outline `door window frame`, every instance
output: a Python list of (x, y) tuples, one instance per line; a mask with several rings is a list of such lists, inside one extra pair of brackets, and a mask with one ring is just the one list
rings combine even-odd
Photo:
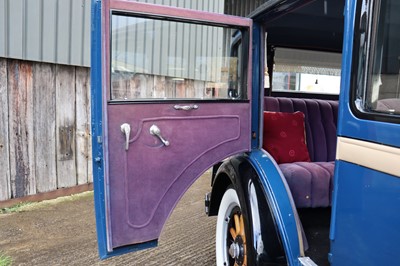
[[(103, 63), (103, 69), (109, 69), (103, 73), (103, 95), (109, 104), (128, 103), (138, 102), (145, 103), (147, 102), (154, 103), (161, 99), (146, 99), (142, 100), (138, 99), (126, 101), (116, 101), (111, 99), (110, 89), (112, 85), (111, 80), (111, 17), (113, 13), (120, 14), (126, 14), (130, 16), (136, 16), (144, 18), (148, 18), (167, 19), (171, 21), (182, 22), (187, 22), (204, 25), (227, 27), (232, 26), (240, 29), (248, 28), (248, 31), (242, 31), (249, 34), (242, 39), (251, 40), (252, 30), (252, 20), (247, 18), (238, 17), (227, 15), (174, 7), (157, 5), (131, 1), (127, 0), (105, 0), (103, 6), (102, 15), (103, 19), (102, 23), (103, 31), (102, 53)], [(251, 75), (252, 68), (251, 63), (252, 53), (248, 48), (250, 44), (248, 41), (243, 43), (242, 51), (249, 50), (246, 60), (248, 63), (242, 62), (243, 83), (242, 81), (243, 91), (247, 96), (235, 101), (241, 102), (251, 100)], [(176, 101), (195, 102), (199, 101), (203, 102), (207, 101), (232, 102), (230, 98), (224, 99), (215, 99), (203, 100), (191, 98), (185, 99), (180, 98), (176, 99), (169, 99), (160, 101), (163, 102), (172, 102)]]
[[(149, 95), (150, 88), (145, 89), (146, 95), (142, 95), (138, 97), (120, 98), (113, 98), (113, 93), (114, 81), (111, 77), (110, 92), (111, 94), (109, 103), (115, 103), (146, 102), (189, 101), (211, 102), (236, 101), (245, 101), (248, 99), (246, 70), (249, 66), (248, 53), (244, 53), (242, 58), (238, 58), (238, 55), (242, 55), (242, 51), (238, 52), (234, 50), (239, 48), (236, 44), (239, 35), (240, 41), (244, 45), (240, 46), (241, 50), (248, 51), (249, 43), (249, 29), (242, 26), (236, 26), (217, 23), (207, 23), (167, 16), (157, 16), (150, 14), (138, 14), (136, 13), (128, 14), (124, 12), (112, 10), (110, 15), (112, 24), (114, 21), (114, 15), (116, 19), (122, 18), (122, 20), (132, 18), (142, 19), (142, 23), (148, 24), (157, 23), (159, 27), (166, 25), (169, 30), (176, 30), (176, 36), (183, 33), (177, 29), (183, 29), (187, 26), (199, 26), (203, 28), (191, 28), (193, 36), (198, 39), (199, 37), (197, 32), (201, 32), (201, 36), (206, 35), (208, 39), (199, 41), (197, 46), (196, 39), (192, 40), (192, 44), (196, 44), (194, 49), (188, 49), (188, 54), (186, 55), (177, 50), (172, 55), (173, 59), (182, 58), (183, 61), (191, 60), (193, 64), (182, 66), (185, 70), (181, 73), (171, 73), (168, 69), (168, 61), (170, 49), (162, 51), (164, 60), (159, 62), (166, 65), (166, 66), (152, 72), (153, 66), (147, 69), (146, 66), (139, 64), (139, 69), (143, 69), (143, 72), (134, 73), (134, 71), (123, 71), (121, 75), (127, 74), (133, 78), (136, 74), (150, 77), (150, 80), (162, 77), (170, 82), (176, 79), (187, 81), (204, 83), (203, 93), (208, 88), (212, 88), (221, 95), (215, 96), (199, 95), (200, 90), (203, 86), (199, 86), (193, 91), (196, 95), (189, 97), (174, 97), (175, 90), (169, 91), (169, 95), (154, 97)], [(113, 35), (114, 25), (111, 24), (111, 29), (110, 36), (111, 46), (110, 57), (113, 57), (113, 53), (122, 54), (122, 57), (126, 65), (127, 53), (131, 52), (127, 49), (128, 41), (121, 42), (123, 47), (121, 51), (111, 45), (120, 39), (112, 40), (115, 36)], [(153, 38), (158, 39), (158, 42), (149, 37), (150, 41), (157, 44), (151, 49), (158, 51), (163, 41), (169, 42), (174, 40), (167, 37), (165, 33), (159, 36), (160, 30), (154, 30)], [(210, 46), (213, 46), (212, 39), (209, 39), (211, 33), (214, 37), (223, 29), (229, 30), (217, 39), (222, 41), (222, 49), (213, 49), (209, 50)], [(221, 78), (224, 75), (221, 67), (220, 77), (215, 80), (212, 73), (216, 73), (219, 64), (230, 68), (227, 77)], [(157, 66), (151, 54), (148, 58), (149, 52), (146, 48), (142, 53), (145, 58), (151, 59), (146, 61), (151, 61), (151, 65)], [(122, 87), (128, 86), (125, 84), (128, 80), (126, 77), (116, 81), (119, 87), (122, 79)], [(131, 41), (130, 48), (135, 49), (136, 45), (141, 45), (137, 41), (137, 37), (133, 36), (136, 41)], [(236, 61), (228, 63), (225, 61), (232, 57), (238, 59), (231, 70), (230, 65)], [(230, 75), (237, 76), (235, 80), (236, 85), (231, 86)], [(180, 44), (187, 47), (191, 43), (186, 43), (181, 35)], [(205, 67), (202, 73), (195, 73), (194, 68)], [(113, 69), (115, 61), (111, 61), (110, 77), (113, 75)], [(163, 23), (180, 23), (175, 29), (172, 25)], [(231, 43), (223, 40), (231, 35)], [(204, 86), (209, 82), (211, 85), (214, 81), (214, 86), (208, 87)], [(239, 94), (230, 95), (229, 93), (237, 90)], [(123, 32), (122, 38), (127, 38), (127, 33)], [(221, 61), (217, 60), (222, 57), (225, 58)], [(224, 84), (219, 89), (218, 84)], [(223, 93), (226, 85), (226, 94)], [(192, 67), (190, 71), (186, 68)], [(223, 54), (224, 49), (228, 50)], [(131, 24), (126, 23), (127, 27)], [(208, 48), (203, 47), (206, 44)], [(178, 67), (178, 64), (172, 67)], [(135, 68), (134, 64), (131, 68)], [(183, 87), (187, 89), (185, 84)], [(114, 73), (119, 73), (119, 70)], [(173, 37), (175, 34), (171, 33)], [(142, 87), (142, 94), (144, 92)]]
[[(390, 123), (400, 124), (400, 115), (398, 114), (385, 113), (372, 110), (367, 110), (364, 105), (368, 98), (367, 94), (371, 93), (372, 85), (372, 67), (375, 62), (374, 62), (376, 50), (376, 38), (378, 38), (380, 7), (382, 1), (370, 1), (367, 6), (361, 6), (364, 1), (357, 1), (357, 9), (355, 17), (354, 35), (351, 73), (357, 73), (351, 76), (350, 87), (351, 91), (350, 98), (350, 107), (353, 114), (360, 119)], [(362, 34), (364, 34), (364, 38), (361, 38)]]

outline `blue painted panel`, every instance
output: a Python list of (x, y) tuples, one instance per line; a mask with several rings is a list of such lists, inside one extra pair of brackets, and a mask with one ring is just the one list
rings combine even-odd
[(338, 122), (337, 129), (338, 135), (343, 135), (347, 130), (343, 129), (345, 124), (341, 121), (346, 121), (344, 117), (346, 114), (347, 116), (350, 109), (349, 102), (350, 95), (351, 73), (352, 64), (353, 48), (353, 35), (355, 15), (355, 9), (356, 5), (355, 1), (346, 1), (346, 4), (344, 12), (345, 20), (344, 37), (342, 54), (341, 85), (339, 101)]
[(96, 0), (92, 0), (92, 7), (91, 12), (92, 16), (91, 43), (91, 114), (92, 144), (93, 166), (94, 197), (95, 203), (96, 224), (99, 254), (101, 258), (105, 258), (107, 253), (106, 218), (104, 196), (104, 173), (102, 137), (102, 91), (101, 56), (101, 2)]
[(252, 137), (252, 142), (251, 144), (253, 149), (261, 148), (262, 133), (263, 132), (259, 130), (263, 128), (260, 126), (263, 109), (263, 99), (262, 95), (264, 94), (263, 84), (263, 75), (260, 74), (263, 73), (263, 69), (261, 69), (264, 65), (263, 46), (263, 42), (262, 37), (264, 34), (262, 31), (263, 28), (258, 23), (254, 22), (253, 24), (252, 37), (252, 77), (252, 118), (251, 127), (252, 133), (256, 133), (256, 137)]
[(289, 195), (289, 189), (284, 178), (280, 174), (279, 169), (272, 157), (262, 150), (258, 149), (259, 150), (253, 150), (249, 155), (249, 160), (259, 176), (265, 192), (268, 196), (268, 200), (271, 204), (272, 211), (276, 219), (287, 257), (289, 265), (298, 265), (298, 258), (301, 254), (300, 249), (299, 235), (298, 228), (296, 224), (297, 211), (295, 210), (293, 201)]
[(399, 243), (400, 235), (400, 217), (399, 213), (400, 199), (400, 179), (396, 177), (382, 173), (356, 165), (345, 162), (339, 161), (336, 170), (338, 171), (335, 182), (335, 192), (336, 204), (340, 207), (340, 211), (336, 212), (332, 220), (334, 223), (331, 229), (331, 239), (332, 265), (398, 265), (400, 261), (400, 247)]
[(345, 136), (369, 141), (377, 143), (385, 144), (391, 146), (400, 148), (400, 124), (396, 124), (369, 120), (364, 120), (357, 118), (352, 114), (348, 103), (345, 107), (341, 109), (341, 118), (340, 128), (338, 132), (339, 136)]
[[(397, 124), (384, 122), (368, 120), (357, 118), (352, 112), (350, 108), (349, 96), (350, 94), (350, 75), (345, 73), (349, 73), (352, 71), (345, 65), (350, 65), (350, 63), (343, 64), (342, 73), (344, 73), (342, 77), (341, 94), (338, 123), (338, 135), (348, 137), (384, 144), (395, 147), (400, 147), (400, 124)], [(351, 56), (351, 53), (345, 57)], [(348, 60), (348, 58), (344, 58), (344, 60)]]
[[(400, 216), (398, 212), (400, 201), (400, 179), (396, 177), (343, 161), (337, 161), (335, 165), (335, 171), (332, 214), (330, 238), (331, 238), (331, 251), (330, 258), (332, 265), (397, 265), (400, 261), (400, 246), (397, 241), (400, 237)], [(353, 30), (355, 25), (356, 1), (347, 0), (345, 11), (345, 30), (343, 51), (341, 89), (338, 125), (338, 135), (389, 145), (395, 147), (400, 147), (400, 125), (382, 122), (360, 119), (353, 115), (350, 106), (352, 65), (353, 49)]]
[(384, 144), (396, 147), (400, 147), (400, 124), (396, 124), (369, 120), (357, 118), (352, 112), (350, 106), (351, 84), (351, 80), (352, 70), (353, 42), (353, 30), (355, 25), (356, 1), (350, 1), (346, 1), (345, 14), (345, 24), (343, 50), (342, 67), (341, 85), (340, 102), (338, 120), (338, 135)]

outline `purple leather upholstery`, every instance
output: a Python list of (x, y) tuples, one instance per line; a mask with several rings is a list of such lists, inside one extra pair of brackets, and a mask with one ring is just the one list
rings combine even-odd
[(291, 112), (300, 111), (305, 114), (305, 123), (307, 147), (309, 151), (311, 162), (300, 162), (280, 164), (279, 166), (287, 181), (292, 193), (295, 203), (298, 208), (307, 207), (326, 207), (331, 205), (332, 180), (334, 171), (334, 164), (336, 148), (336, 130), (338, 106), (338, 102), (312, 99), (306, 99), (275, 97), (264, 97), (264, 111), (270, 111)]

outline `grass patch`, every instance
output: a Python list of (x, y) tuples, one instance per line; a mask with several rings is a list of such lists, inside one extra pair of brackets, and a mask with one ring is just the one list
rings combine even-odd
[(0, 266), (10, 266), (12, 265), (12, 261), (11, 257), (5, 255), (1, 253), (0, 254)]
[[(92, 192), (94, 191), (86, 191), (88, 192), (83, 192), (78, 194), (74, 194), (67, 196), (56, 198), (57, 199), (46, 200), (39, 202), (22, 202), (15, 205), (11, 207), (5, 208), (0, 208), (0, 214), (18, 213), (20, 212), (27, 211), (31, 211), (37, 209), (54, 205), (61, 203), (66, 202), (74, 201), (86, 198), (93, 198), (94, 193)], [(2, 266), (1, 263), (0, 266)]]
[[(11, 207), (5, 208), (0, 209), (0, 214), (14, 213), (17, 212), (23, 211), (23, 209), (27, 206), (28, 206), (32, 204), (32, 202), (21, 202)], [(2, 264), (0, 264), (0, 266), (2, 266)], [(0, 255), (1, 257), (1, 253)]]

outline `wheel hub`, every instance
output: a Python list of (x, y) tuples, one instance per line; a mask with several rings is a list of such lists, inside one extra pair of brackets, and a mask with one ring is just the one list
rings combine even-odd
[(244, 259), (244, 245), (243, 240), (241, 236), (237, 236), (235, 240), (230, 246), (228, 251), (230, 255), (235, 261), (237, 265), (243, 265)]
[(232, 238), (230, 239), (234, 241), (230, 244), (228, 252), (230, 257), (235, 261), (234, 266), (247, 266), (246, 240), (245, 231), (243, 215), (239, 212), (233, 214), (233, 223), (230, 224), (229, 232)]

